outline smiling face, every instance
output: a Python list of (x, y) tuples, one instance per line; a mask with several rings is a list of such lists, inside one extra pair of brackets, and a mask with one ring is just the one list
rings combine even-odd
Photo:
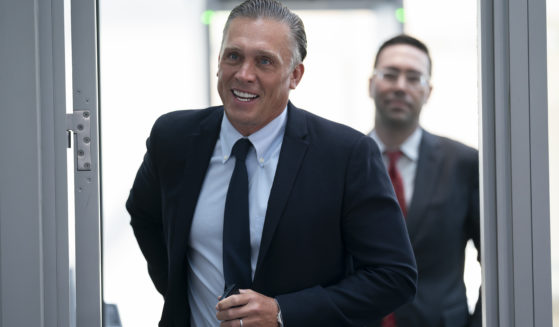
[(375, 71), (391, 73), (383, 78), (382, 74), (373, 74), (369, 82), (369, 88), (370, 96), (374, 99), (376, 108), (376, 125), (381, 125), (388, 128), (413, 129), (418, 125), (422, 106), (427, 102), (432, 88), (428, 82), (413, 84), (409, 82), (421, 75), (428, 80), (429, 72), (429, 60), (427, 54), (421, 50), (413, 46), (405, 44), (396, 44), (384, 48), (379, 55)]
[(265, 18), (250, 18), (240, 17), (232, 20), (224, 38), (219, 58), (218, 77), (218, 91), (224, 106), (226, 115), (234, 127), (242, 134), (247, 136), (257, 131), (281, 114), (287, 104), (290, 90), (296, 88), (304, 72), (303, 64), (292, 65), (292, 52), (293, 42), (290, 37), (290, 31), (287, 25), (279, 21)]

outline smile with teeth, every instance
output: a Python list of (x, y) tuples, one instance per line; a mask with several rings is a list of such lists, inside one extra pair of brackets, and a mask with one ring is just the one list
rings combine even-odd
[(247, 102), (252, 100), (258, 97), (258, 95), (240, 91), (236, 90), (232, 90), (233, 95), (240, 101)]

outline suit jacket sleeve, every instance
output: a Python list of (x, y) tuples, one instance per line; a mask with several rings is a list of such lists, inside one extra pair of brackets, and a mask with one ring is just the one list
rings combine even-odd
[(156, 288), (162, 295), (165, 294), (167, 286), (167, 251), (164, 240), (164, 236), (161, 213), (161, 192), (158, 183), (157, 170), (155, 166), (154, 154), (155, 150), (153, 145), (154, 143), (155, 134), (152, 130), (152, 134), (146, 143), (147, 149), (144, 159), (138, 171), (131, 191), (128, 199), (126, 203), (126, 207), (131, 216), (131, 225), (140, 248), (147, 262), (149, 274)]
[(415, 261), (402, 214), (396, 200), (392, 186), (382, 162), (378, 148), (371, 138), (362, 135), (353, 145), (346, 167), (344, 186), (341, 225), (345, 248), (353, 263), (353, 269), (342, 279), (332, 285), (322, 285), (292, 293), (277, 296), (284, 318), (286, 326), (343, 326), (364, 325), (374, 319), (379, 319), (405, 303), (412, 300), (415, 293), (417, 276)]

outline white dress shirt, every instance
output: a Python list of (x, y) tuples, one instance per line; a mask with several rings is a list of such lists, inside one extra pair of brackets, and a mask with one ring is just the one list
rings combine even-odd
[[(404, 191), (406, 206), (409, 208), (413, 194), (414, 188), (414, 183), (419, 155), (419, 148), (422, 135), (422, 130), (419, 126), (404, 142), (399, 149), (403, 154), (399, 159), (397, 163), (397, 167), (402, 177), (404, 185)], [(374, 130), (368, 135), (375, 140), (382, 154), (383, 161), (388, 170), (389, 160), (385, 153), (386, 147)]]
[[(232, 148), (236, 141), (243, 137), (231, 124), (224, 113), (219, 137), (214, 149), (193, 217), (187, 252), (188, 268), (188, 297), (190, 308), (192, 326), (218, 326), (219, 322), (215, 316), (215, 306), (224, 289), (223, 256), (222, 246), (223, 220), (226, 196), (230, 180), (235, 164), (235, 158), (230, 156)], [(249, 182), (249, 204), (251, 259), (252, 277), (254, 277), (268, 201), (278, 162), (286, 124), (288, 110), (284, 109), (283, 113), (261, 129), (247, 137), (253, 146), (247, 154), (246, 163)]]

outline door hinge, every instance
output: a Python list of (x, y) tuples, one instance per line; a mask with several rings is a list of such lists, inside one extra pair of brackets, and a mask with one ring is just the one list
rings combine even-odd
[(75, 135), (75, 153), (77, 160), (77, 171), (92, 171), (91, 154), (90, 111), (75, 111), (70, 114), (66, 114), (66, 129), (68, 132), (69, 138), (68, 147), (71, 148), (72, 133)]

